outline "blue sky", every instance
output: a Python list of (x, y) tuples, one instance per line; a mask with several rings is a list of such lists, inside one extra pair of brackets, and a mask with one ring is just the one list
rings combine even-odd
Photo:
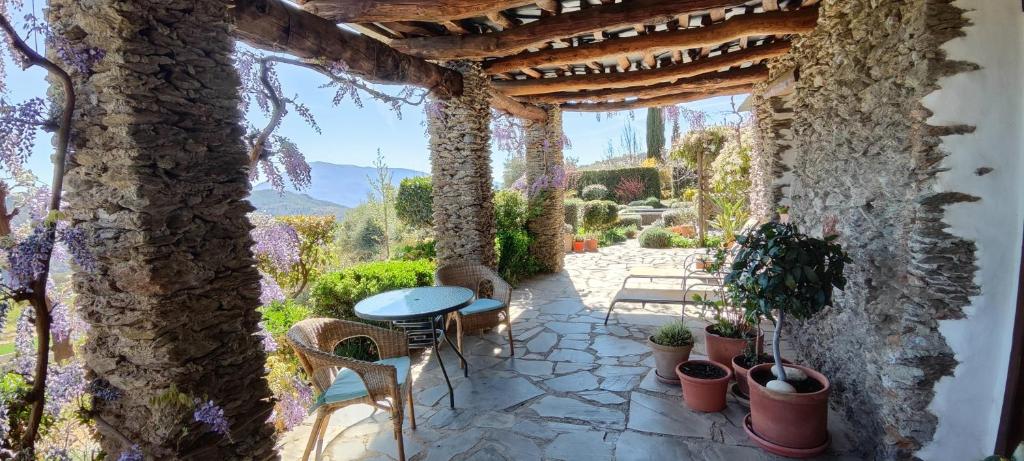
[[(372, 163), (379, 148), (390, 166), (430, 172), (428, 141), (424, 133), (424, 115), (421, 107), (404, 107), (401, 120), (385, 105), (363, 97), (364, 107), (360, 109), (348, 99), (338, 106), (332, 105), (333, 90), (318, 88), (326, 82), (323, 77), (309, 70), (283, 65), (278, 70), (284, 93), (308, 105), (324, 133), (318, 134), (293, 113), (286, 117), (278, 133), (294, 140), (310, 161), (319, 161), (367, 166)], [(564, 155), (579, 158), (581, 165), (604, 159), (609, 139), (617, 149), (621, 131), (627, 123), (633, 124), (643, 144), (646, 110), (634, 111), (632, 119), (624, 112), (611, 117), (601, 113), (600, 121), (595, 113), (565, 113), (562, 127), (573, 145)], [(47, 86), (44, 73), (36, 68), (21, 72), (4, 53), (9, 91), (4, 98), (12, 102), (45, 95)], [(49, 178), (51, 149), (48, 134), (42, 132), (28, 166), (41, 178)], [(688, 104), (684, 106), (707, 111), (718, 119), (729, 109), (729, 97), (722, 97)], [(492, 155), (495, 178), (500, 178), (506, 153), (493, 149)], [(265, 121), (259, 113), (249, 113), (249, 121), (259, 126)], [(395, 92), (399, 87), (380, 87)], [(744, 97), (736, 97), (737, 105)]]

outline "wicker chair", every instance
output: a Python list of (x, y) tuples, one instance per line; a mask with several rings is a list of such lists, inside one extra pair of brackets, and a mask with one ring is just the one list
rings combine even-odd
[[(486, 266), (473, 262), (457, 262), (438, 268), (435, 274), (435, 283), (440, 286), (458, 286), (470, 289), (476, 294), (477, 298), (472, 304), (451, 314), (448, 320), (455, 320), (457, 345), (461, 352), (464, 332), (496, 327), (503, 321), (507, 322), (510, 356), (514, 356), (514, 347), (509, 306), (511, 299), (512, 287), (494, 271)], [(491, 292), (486, 294), (488, 287)]]
[[(317, 392), (317, 397), (311, 409), (318, 412), (302, 460), (307, 461), (315, 442), (316, 448), (316, 459), (320, 459), (324, 435), (331, 415), (336, 410), (354, 404), (367, 404), (391, 412), (400, 460), (405, 459), (402, 431), (403, 417), (403, 397), (408, 403), (412, 430), (416, 429), (411, 390), (412, 382), (408, 344), (404, 333), (355, 322), (333, 319), (317, 318), (300, 321), (289, 330), (287, 337)], [(353, 337), (368, 337), (376, 344), (381, 360), (376, 362), (367, 362), (334, 355), (333, 351), (340, 342)]]

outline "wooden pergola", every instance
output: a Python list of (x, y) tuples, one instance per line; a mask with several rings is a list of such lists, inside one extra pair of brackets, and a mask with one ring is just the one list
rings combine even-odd
[(490, 78), (491, 106), (528, 120), (543, 120), (544, 114), (535, 104), (555, 104), (567, 111), (611, 111), (670, 105), (710, 97), (743, 93), (768, 76), (764, 61), (787, 53), (792, 36), (811, 32), (817, 23), (817, 0), (626, 0), (617, 3), (611, 0), (299, 0), (301, 9), (281, 0), (236, 0), (237, 35), (247, 43), (258, 48), (289, 53), (304, 58), (344, 61), (352, 72), (374, 82), (408, 84), (430, 89), (439, 99), (461, 94), (460, 75), (433, 62), (478, 60)]

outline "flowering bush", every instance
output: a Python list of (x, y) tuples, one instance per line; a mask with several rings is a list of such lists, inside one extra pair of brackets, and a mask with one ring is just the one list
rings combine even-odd
[(605, 186), (598, 184), (592, 184), (587, 186), (582, 189), (581, 196), (583, 199), (591, 201), (596, 200), (602, 200), (606, 198), (608, 194), (608, 190)]
[(615, 189), (615, 194), (620, 204), (621, 203), (629, 203), (642, 197), (646, 190), (646, 185), (644, 181), (637, 177), (632, 177), (630, 178), (622, 178), (619, 182)]

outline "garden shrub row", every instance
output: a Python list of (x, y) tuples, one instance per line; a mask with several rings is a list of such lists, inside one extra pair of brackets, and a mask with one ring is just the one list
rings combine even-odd
[(392, 260), (359, 264), (336, 272), (327, 273), (320, 277), (310, 292), (310, 307), (315, 315), (350, 320), (357, 320), (353, 308), (358, 301), (373, 295), (390, 290), (433, 285), (434, 279), (435, 264), (427, 260), (414, 260), (410, 261)]
[(603, 186), (606, 192), (616, 190), (623, 179), (639, 179), (643, 181), (645, 189), (641, 197), (661, 197), (661, 182), (658, 169), (651, 167), (634, 167), (630, 168), (595, 170), (587, 170), (579, 172), (578, 191), (583, 197), (583, 191), (587, 186), (595, 184)]

